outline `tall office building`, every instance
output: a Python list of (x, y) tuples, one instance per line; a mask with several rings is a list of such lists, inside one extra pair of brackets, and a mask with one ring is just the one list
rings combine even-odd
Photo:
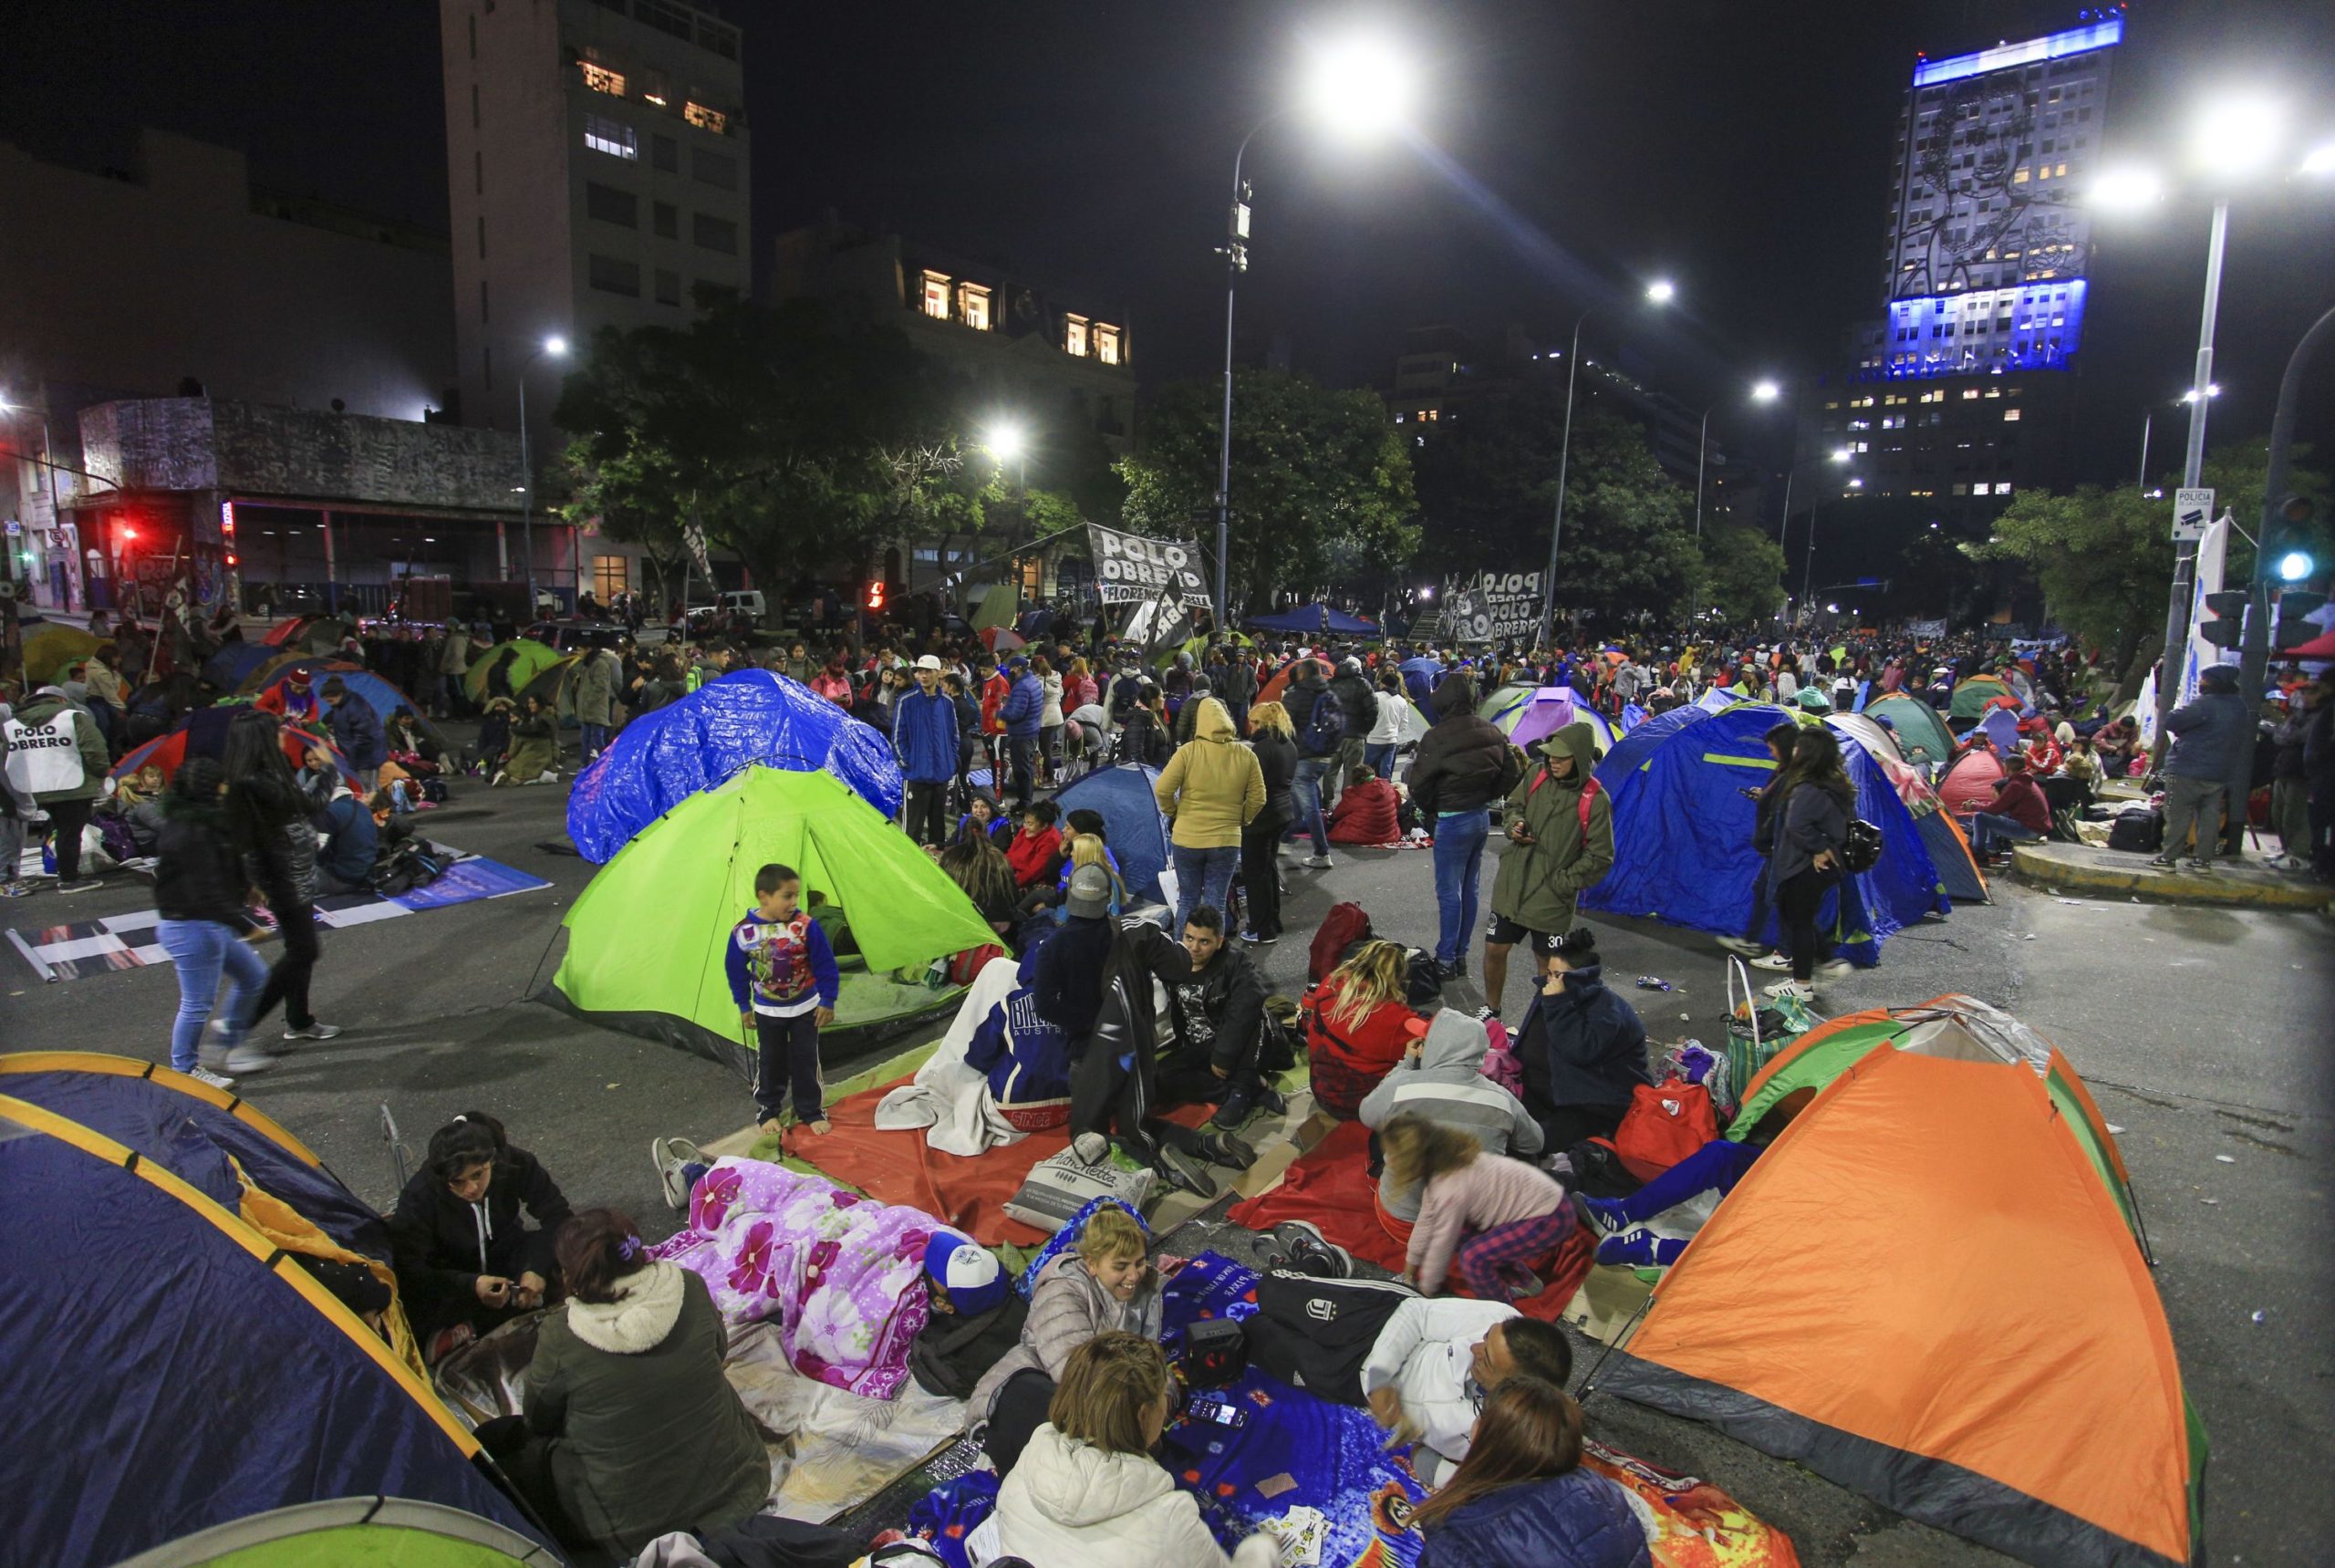
[[(513, 428), (519, 380), (547, 335), (564, 336), (579, 354), (601, 326), (683, 325), (700, 285), (734, 296), (749, 290), (749, 143), (742, 111), (740, 29), (680, 0), (441, 0), (460, 387), (464, 421)], [(542, 460), (558, 375), (537, 360), (528, 389), (530, 432)]]
[(2079, 365), (2091, 257), (2090, 221), (2081, 200), (2102, 149), (2114, 47), (2122, 41), (2123, 18), (2114, 12), (2084, 12), (2080, 27), (1916, 66), (1896, 130), (1881, 284), (1883, 318), (1860, 329), (1854, 369), (1823, 382), (1803, 421), (1804, 459), (1819, 462), (1845, 448), (1850, 461), (1830, 471), (1830, 481), (1869, 496), (1935, 498), (1947, 515), (1988, 516), (2022, 486), (2064, 483), (2070, 377)]

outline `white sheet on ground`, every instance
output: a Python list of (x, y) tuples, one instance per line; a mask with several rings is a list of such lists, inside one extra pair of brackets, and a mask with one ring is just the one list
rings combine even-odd
[(769, 1323), (753, 1324), (733, 1337), (723, 1371), (751, 1412), (768, 1430), (790, 1436), (771, 1446), (773, 1495), (762, 1511), (821, 1523), (869, 1498), (957, 1437), (966, 1423), (964, 1402), (928, 1394), (911, 1381), (891, 1402), (866, 1398), (802, 1376), (792, 1368)]
[(939, 1152), (970, 1157), (1024, 1137), (1001, 1115), (984, 1075), (967, 1064), (965, 1058), (972, 1036), (990, 1012), (1014, 990), (1018, 982), (1019, 961), (1002, 956), (990, 960), (976, 977), (933, 1054), (918, 1070), (910, 1083), (888, 1092), (877, 1105), (872, 1125), (885, 1130), (928, 1128), (927, 1145)]

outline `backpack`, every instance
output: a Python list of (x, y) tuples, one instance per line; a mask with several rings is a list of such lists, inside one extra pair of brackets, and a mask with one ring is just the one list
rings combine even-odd
[(1871, 871), (1877, 864), (1883, 849), (1882, 832), (1876, 825), (1861, 818), (1852, 818), (1839, 857), (1844, 870), (1851, 875), (1859, 875)]
[(1345, 727), (1343, 705), (1334, 691), (1325, 688), (1316, 698), (1306, 725), (1299, 739), (1300, 753), (1310, 758), (1323, 757), (1334, 753), (1342, 742)]
[(1335, 904), (1324, 917), (1309, 947), (1308, 985), (1319, 985), (1343, 961), (1347, 950), (1354, 942), (1368, 940), (1372, 934), (1369, 918), (1359, 905), (1351, 901)]
[(1009, 1290), (1001, 1305), (974, 1317), (934, 1314), (908, 1346), (908, 1370), (918, 1386), (929, 1394), (960, 1400), (968, 1397), (982, 1373), (1018, 1344), (1029, 1304)]
[(1424, 1009), (1441, 1001), (1443, 986), (1439, 971), (1432, 964), (1433, 954), (1422, 949), (1411, 946), (1407, 950), (1406, 1002), (1415, 1009)]
[(2112, 850), (2153, 854), (2161, 852), (2164, 846), (2164, 821), (2163, 811), (2155, 806), (2131, 806), (2119, 813), (2111, 826), (2107, 847)]
[[(1591, 813), (1591, 804), (1593, 798), (1602, 792), (1602, 786), (1592, 774), (1583, 779), (1578, 805), (1578, 821), (1582, 841), (1585, 846)], [(1551, 777), (1545, 762), (1527, 789), (1526, 796), (1528, 803), (1531, 796)]]
[(394, 897), (425, 887), (438, 879), (446, 870), (446, 861), (420, 843), (410, 840), (396, 845), (378, 859), (367, 877), (367, 885), (372, 891), (384, 897)]
[(1670, 1077), (1659, 1085), (1639, 1085), (1634, 1090), (1631, 1104), (1611, 1138), (1591, 1139), (1612, 1148), (1624, 1166), (1644, 1180), (1651, 1180), (1719, 1136), (1710, 1094), (1706, 1087)]

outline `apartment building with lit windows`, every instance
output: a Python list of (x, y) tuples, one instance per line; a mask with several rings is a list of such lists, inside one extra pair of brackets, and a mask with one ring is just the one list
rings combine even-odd
[(2105, 129), (2112, 64), (2125, 27), (2120, 10), (2083, 11), (2075, 28), (1943, 59), (1918, 58), (1894, 133), (1893, 176), (1883, 234), (1881, 317), (1856, 330), (1852, 368), (1819, 381), (1803, 405), (1799, 461), (1831, 493), (1935, 501), (1944, 517), (1988, 518), (2022, 488), (2067, 483), (2073, 377), (2079, 369), (2091, 259), (2090, 217), (2080, 197), (2096, 169)]

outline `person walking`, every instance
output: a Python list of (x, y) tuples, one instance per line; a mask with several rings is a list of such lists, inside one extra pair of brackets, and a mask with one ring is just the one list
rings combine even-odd
[(1433, 868), (1440, 923), (1434, 959), (1442, 980), (1465, 973), (1468, 947), (1478, 913), (1480, 867), (1489, 831), (1489, 806), (1513, 790), (1524, 774), (1525, 758), (1498, 728), (1477, 714), (1475, 685), (1466, 674), (1455, 671), (1442, 678), (1429, 698), (1437, 719), (1419, 742), (1407, 779), (1411, 798), (1433, 834)]
[(1265, 793), (1265, 805), (1243, 830), (1241, 840), (1241, 877), (1248, 922), (1240, 934), (1243, 942), (1269, 946), (1282, 937), (1280, 875), (1276, 850), (1295, 817), (1292, 784), (1298, 760), (1287, 711), (1279, 701), (1254, 704), (1249, 711), (1250, 742), (1259, 764)]
[(230, 724), (224, 749), (224, 769), (228, 781), (225, 817), (235, 849), (242, 857), (248, 886), (259, 888), (285, 945), (245, 1024), (253, 1029), (281, 1002), (285, 1011), (284, 1040), (330, 1040), (344, 1031), (314, 1016), (309, 999), (310, 981), (321, 951), (313, 910), (318, 889), (317, 838), (310, 819), (318, 807), (303, 788), (284, 753), (280, 727), (271, 716), (254, 711), (239, 713)]
[(369, 795), (374, 788), (379, 767), (388, 756), (386, 737), (379, 719), (365, 701), (354, 697), (339, 676), (327, 680), (321, 694), (327, 704), (326, 722), (336, 745), (359, 780), (364, 793)]
[(1572, 927), (1578, 894), (1600, 880), (1613, 866), (1615, 853), (1610, 798), (1593, 778), (1593, 732), (1584, 721), (1564, 726), (1534, 748), (1538, 762), (1510, 791), (1507, 798), (1508, 848), (1501, 857), (1491, 898), (1492, 918), (1487, 933), (1484, 968), (1486, 1002), (1491, 1017), (1500, 1016), (1510, 949), (1520, 939), (1531, 938), (1536, 953), (1544, 957)]
[(892, 742), (906, 784), (904, 826), (912, 842), (929, 849), (948, 843), (947, 791), (960, 766), (958, 710), (955, 701), (940, 690), (943, 668), (936, 655), (921, 655), (914, 667), (915, 687), (895, 701), (892, 712)]
[[(214, 1087), (232, 1088), (235, 1075), (262, 1071), (275, 1064), (275, 1057), (243, 1045), (253, 998), (265, 982), (265, 967), (251, 945), (264, 934), (243, 904), (244, 878), (223, 817), (224, 774), (217, 762), (198, 756), (184, 763), (173, 776), (163, 802), (163, 824), (158, 837), (155, 880), (158, 942), (172, 960), (181, 995), (171, 1040), (171, 1065)], [(214, 995), (223, 971), (228, 987), (214, 1013)]]
[(466, 629), (458, 623), (449, 625), (437, 649), (432, 698), (433, 718), (445, 719), (460, 711), (462, 704), (462, 677), (468, 670), (472, 643)]
[(1314, 852), (1307, 866), (1322, 870), (1331, 867), (1321, 784), (1323, 775), (1334, 765), (1345, 727), (1340, 701), (1324, 677), (1319, 661), (1300, 659), (1284, 690), (1282, 702), (1292, 726), (1298, 758), (1292, 778), (1292, 795), (1297, 823), (1307, 828)]
[(1174, 929), (1182, 931), (1194, 908), (1203, 904), (1225, 909), (1246, 826), (1262, 814), (1267, 792), (1257, 753), (1239, 741), (1224, 705), (1212, 697), (1196, 697), (1193, 738), (1176, 752), (1154, 786), (1157, 803), (1171, 823), (1171, 844), (1178, 893)]
[(2164, 779), (2164, 837), (2161, 850), (2150, 864), (2171, 870), (2195, 832), (2186, 869), (2209, 872), (2219, 850), (2224, 804), (2242, 815), (2247, 809), (2245, 802), (2226, 803), (2227, 784), (2244, 748), (2254, 744), (2255, 725), (2246, 702), (2237, 691), (2236, 669), (2215, 665), (2199, 674), (2197, 698), (2170, 712), (2164, 726), (2174, 739), (2161, 771)]
[(1038, 784), (1042, 787), (1053, 788), (1060, 778), (1063, 760), (1062, 746), (1064, 714), (1065, 681), (1045, 654), (1033, 655), (1030, 668), (1041, 685), (1042, 702), (1037, 738)]
[(1814, 726), (1801, 733), (1780, 785), (1782, 797), (1776, 839), (1767, 870), (1768, 888), (1781, 925), (1791, 965), (1790, 978), (1765, 988), (1768, 994), (1814, 1002), (1813, 977), (1820, 970), (1829, 976), (1845, 972), (1848, 965), (1833, 957), (1832, 942), (1818, 925), (1822, 898), (1845, 875), (1840, 860), (1855, 805), (1855, 789), (1843, 770), (1838, 742), (1829, 727)]
[(109, 747), (92, 714), (69, 701), (59, 686), (38, 687), (17, 709), (7, 727), (10, 779), (50, 821), (57, 893), (70, 895), (94, 890), (105, 885), (99, 877), (81, 875), (82, 836), (103, 788), (111, 762)]

